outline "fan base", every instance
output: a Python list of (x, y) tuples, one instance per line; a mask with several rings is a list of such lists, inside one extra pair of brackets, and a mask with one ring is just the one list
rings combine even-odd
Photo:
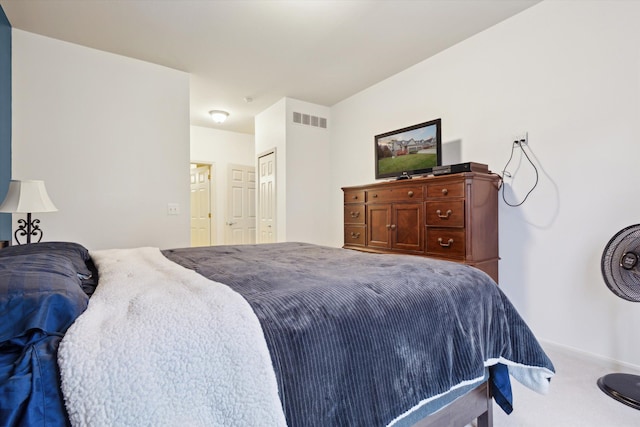
[(636, 375), (619, 373), (615, 373), (606, 375), (598, 379), (597, 384), (602, 391), (614, 399), (624, 404), (634, 408), (640, 410), (640, 376)]

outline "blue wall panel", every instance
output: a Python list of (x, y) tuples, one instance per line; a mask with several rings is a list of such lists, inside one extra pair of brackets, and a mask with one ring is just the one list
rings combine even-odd
[[(11, 69), (11, 26), (1, 6), (0, 7), (0, 203), (4, 199), (11, 177)], [(6, 214), (0, 213), (0, 240), (11, 240), (11, 214)]]

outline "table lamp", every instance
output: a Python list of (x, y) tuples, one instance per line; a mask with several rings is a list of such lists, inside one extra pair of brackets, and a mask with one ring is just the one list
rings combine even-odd
[(19, 236), (26, 236), (26, 243), (30, 245), (32, 236), (38, 237), (37, 243), (41, 241), (43, 233), (39, 226), (40, 220), (31, 218), (32, 213), (50, 212), (57, 211), (57, 209), (48, 196), (45, 186), (44, 181), (38, 180), (11, 180), (7, 194), (4, 200), (0, 206), (0, 212), (9, 213), (26, 213), (27, 217), (26, 222), (23, 218), (18, 220), (19, 227), (14, 234), (15, 241), (20, 245)]

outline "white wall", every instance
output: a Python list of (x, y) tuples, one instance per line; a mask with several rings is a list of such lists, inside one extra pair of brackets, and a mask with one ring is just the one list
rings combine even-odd
[[(287, 98), (286, 111), (287, 136), (286, 140), (287, 148), (287, 201), (286, 205), (287, 215), (287, 228), (286, 237), (287, 241), (301, 241), (324, 245), (329, 244), (332, 240), (329, 232), (324, 228), (325, 220), (331, 211), (326, 201), (331, 193), (330, 178), (332, 174), (332, 167), (330, 161), (330, 131), (331, 125), (330, 108), (290, 98)], [(328, 119), (328, 129), (293, 123), (293, 112), (298, 112)]]
[(287, 199), (286, 186), (287, 175), (286, 164), (287, 147), (286, 140), (286, 97), (257, 115), (255, 119), (255, 132), (256, 156), (259, 156), (275, 149), (276, 160), (276, 242), (282, 242), (286, 241), (286, 203)]
[[(510, 208), (500, 201), (500, 284), (540, 338), (606, 357), (640, 365), (640, 341), (635, 330), (640, 323), (640, 306), (620, 300), (607, 290), (600, 273), (600, 258), (605, 244), (621, 227), (640, 222), (640, 199), (634, 185), (640, 177), (640, 147), (640, 3), (602, 1), (588, 2), (546, 1), (332, 107), (332, 193), (330, 197), (332, 241), (335, 246), (342, 244), (342, 186), (369, 183), (374, 180), (373, 135), (441, 116), (444, 142), (460, 145), (460, 160), (487, 163), (494, 172), (501, 172), (509, 157), (513, 135), (528, 130), (531, 150), (541, 178), (537, 187), (522, 208)], [(533, 182), (533, 175), (526, 161), (517, 161), (508, 168), (516, 179), (507, 181), (507, 195), (519, 201)]]
[[(141, 246), (176, 247), (189, 246), (189, 75), (179, 71), (13, 29), (13, 118), (12, 159), (13, 179), (43, 179), (58, 212), (34, 215), (40, 218), (45, 240), (77, 241), (92, 249)], [(179, 203), (181, 215), (167, 216), (167, 203)]]
[(330, 108), (290, 98), (284, 98), (256, 117), (256, 151), (258, 155), (276, 147), (277, 228), (277, 241), (301, 241), (327, 245), (331, 242), (331, 234), (323, 227), (331, 211), (327, 201), (331, 194), (330, 133), (328, 129), (293, 123), (293, 112), (298, 112), (328, 119), (328, 128), (331, 126)]
[(214, 234), (212, 244), (224, 244), (225, 222), (227, 218), (227, 207), (228, 166), (232, 164), (250, 166), (255, 166), (255, 139), (252, 135), (196, 126), (191, 126), (191, 161), (195, 163), (205, 163), (212, 164), (215, 175), (212, 179), (212, 216), (214, 220)]

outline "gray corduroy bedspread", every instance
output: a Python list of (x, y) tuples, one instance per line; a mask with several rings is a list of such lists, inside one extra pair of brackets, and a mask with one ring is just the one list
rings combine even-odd
[(434, 397), (483, 378), (486, 367), (498, 363), (508, 365), (512, 375), (530, 387), (544, 393), (554, 368), (528, 327), (495, 283), (481, 271), (464, 265), (414, 256), (368, 254), (301, 243), (282, 243), (263, 245), (221, 246), (167, 250), (163, 252), (168, 258), (213, 280), (226, 284), (239, 293), (249, 302), (260, 321), (270, 352), (279, 387), (281, 400), (289, 426), (379, 426), (388, 424)]

